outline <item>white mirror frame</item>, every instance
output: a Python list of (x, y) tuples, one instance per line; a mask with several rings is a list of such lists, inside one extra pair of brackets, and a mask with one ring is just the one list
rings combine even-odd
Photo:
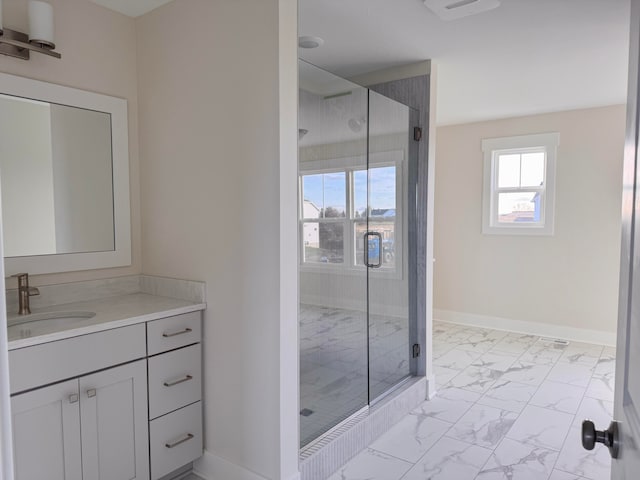
[(128, 129), (127, 112), (127, 100), (7, 74), (0, 73), (0, 93), (107, 113), (111, 114), (114, 221), (114, 230), (115, 250), (111, 251), (10, 257), (4, 258), (5, 276), (23, 272), (34, 274), (54, 273), (126, 266), (131, 264), (131, 235), (130, 212)]

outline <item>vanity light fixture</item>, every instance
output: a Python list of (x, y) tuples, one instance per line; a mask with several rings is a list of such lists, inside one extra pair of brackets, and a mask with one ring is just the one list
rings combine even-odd
[(0, 0), (0, 54), (11, 56), (27, 60), (30, 58), (30, 50), (57, 58), (61, 58), (61, 54), (54, 51), (55, 47), (54, 36), (53, 7), (47, 2), (36, 0), (29, 0), (28, 6), (29, 24), (30, 34), (3, 28), (2, 7), (2, 0)]

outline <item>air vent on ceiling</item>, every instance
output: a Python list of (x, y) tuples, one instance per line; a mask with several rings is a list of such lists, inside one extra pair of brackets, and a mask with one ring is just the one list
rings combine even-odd
[(500, 6), (500, 0), (423, 0), (425, 6), (442, 19), (446, 21), (454, 20), (468, 16), (479, 14), (496, 8)]

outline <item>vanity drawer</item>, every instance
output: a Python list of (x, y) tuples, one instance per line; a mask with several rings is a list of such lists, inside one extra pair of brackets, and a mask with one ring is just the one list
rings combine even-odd
[(9, 352), (10, 373), (10, 388), (12, 394), (18, 392), (89, 373), (116, 365), (145, 357), (145, 324), (133, 325), (18, 349)]
[(148, 364), (149, 380), (149, 417), (153, 419), (189, 404), (201, 400), (201, 344), (191, 346), (176, 350), (149, 358)]
[(201, 338), (201, 312), (197, 311), (189, 313), (161, 319), (153, 321), (147, 322), (147, 341), (148, 355), (153, 355), (184, 346), (200, 342)]
[(152, 480), (156, 480), (203, 455), (202, 423), (202, 408), (201, 401), (193, 404), (154, 420), (150, 421), (150, 438), (151, 476)]

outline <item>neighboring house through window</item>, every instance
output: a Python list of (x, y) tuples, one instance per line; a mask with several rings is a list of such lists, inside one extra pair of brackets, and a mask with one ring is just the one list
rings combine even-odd
[(483, 234), (532, 235), (552, 235), (554, 227), (555, 175), (556, 158), (559, 139), (559, 133), (548, 133), (531, 135), (486, 139), (481, 143), (484, 155), (483, 226)]

